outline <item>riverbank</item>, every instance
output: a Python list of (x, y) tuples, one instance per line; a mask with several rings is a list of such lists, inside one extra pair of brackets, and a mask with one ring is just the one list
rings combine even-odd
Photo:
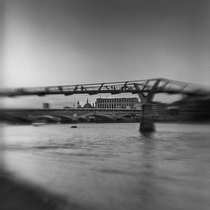
[(34, 186), (30, 184), (21, 182), (22, 181), (18, 180), (10, 174), (6, 172), (1, 170), (0, 173), (0, 209), (3, 210), (77, 210), (82, 209), (76, 204), (70, 204), (64, 199), (58, 196), (48, 192), (36, 186)]

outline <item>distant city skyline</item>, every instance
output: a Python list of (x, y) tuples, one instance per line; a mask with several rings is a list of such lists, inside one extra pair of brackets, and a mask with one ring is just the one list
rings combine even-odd
[[(49, 104), (50, 108), (57, 108), (72, 107), (76, 108), (78, 106), (78, 102), (82, 107), (86, 104), (89, 103), (93, 106), (95, 106), (96, 103), (98, 99), (113, 99), (111, 100), (120, 99), (127, 99), (125, 98), (131, 99), (129, 98), (133, 99), (135, 98), (139, 103), (140, 101), (141, 100), (137, 97), (139, 96), (133, 97), (133, 94), (132, 97), (117, 97), (119, 98), (111, 96), (107, 97), (97, 97), (96, 96), (95, 101), (90, 97), (87, 97), (86, 101), (84, 102), (83, 102), (78, 99), (77, 101), (75, 97), (73, 101), (57, 101), (59, 102), (50, 101), (43, 103), (42, 106), (43, 107), (45, 103)], [(40, 106), (39, 108), (41, 108)]]
[[(205, 0), (99, 0), (11, 0), (2, 0), (0, 22), (1, 30), (2, 78), (1, 87), (27, 87), (89, 83), (133, 80), (155, 78), (160, 77), (199, 84), (210, 85), (210, 1)], [(3, 101), (4, 106), (13, 107), (30, 107), (34, 108), (41, 107), (44, 102), (51, 101), (55, 103), (66, 100), (72, 101), (76, 96), (55, 96), (37, 97), (33, 96), (7, 99)], [(82, 95), (75, 98), (85, 103), (87, 96)], [(96, 96), (91, 96), (89, 100), (94, 101)], [(125, 97), (134, 97), (126, 93)], [(101, 97), (108, 97), (108, 94)]]

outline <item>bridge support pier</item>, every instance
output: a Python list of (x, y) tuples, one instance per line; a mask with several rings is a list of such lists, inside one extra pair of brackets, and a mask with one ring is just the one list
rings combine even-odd
[(142, 133), (154, 132), (155, 130), (155, 126), (154, 122), (153, 113), (152, 104), (147, 103), (142, 105), (142, 118), (140, 123), (140, 127), (139, 131)]
[(154, 97), (156, 89), (157, 89), (159, 84), (161, 80), (159, 79), (158, 79), (149, 90), (148, 94), (146, 96), (143, 92), (143, 90), (147, 87), (148, 83), (148, 81), (142, 89), (139, 88), (138, 84), (134, 84), (135, 88), (139, 91), (138, 94), (142, 104), (142, 118), (140, 123), (140, 127), (139, 131), (142, 133), (146, 133), (153, 132), (155, 131), (155, 127), (153, 114), (152, 101)]

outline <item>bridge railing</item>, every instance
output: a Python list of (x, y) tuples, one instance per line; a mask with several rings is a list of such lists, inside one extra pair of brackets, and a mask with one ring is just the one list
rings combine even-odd
[[(5, 89), (0, 91), (0, 97), (7, 96), (11, 97), (15, 96), (34, 95), (41, 96), (53, 94), (62, 94), (66, 96), (76, 94), (87, 94), (91, 95), (103, 93), (117, 94), (124, 93), (133, 93), (131, 94), (140, 93), (144, 93), (148, 94), (151, 90), (155, 93), (167, 93), (172, 94), (179, 93), (183, 93), (195, 95), (210, 95), (210, 89), (208, 88), (193, 84), (187, 83), (161, 78), (155, 78), (157, 79), (141, 80), (128, 81), (118, 82), (99, 83), (87, 84), (65, 85), (38, 87), (21, 88)], [(155, 89), (153, 88), (155, 85)]]

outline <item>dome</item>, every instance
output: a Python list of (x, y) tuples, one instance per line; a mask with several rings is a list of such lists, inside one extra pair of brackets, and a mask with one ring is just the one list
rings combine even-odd
[(89, 102), (87, 98), (87, 103), (85, 104), (83, 108), (92, 108), (92, 106)]

